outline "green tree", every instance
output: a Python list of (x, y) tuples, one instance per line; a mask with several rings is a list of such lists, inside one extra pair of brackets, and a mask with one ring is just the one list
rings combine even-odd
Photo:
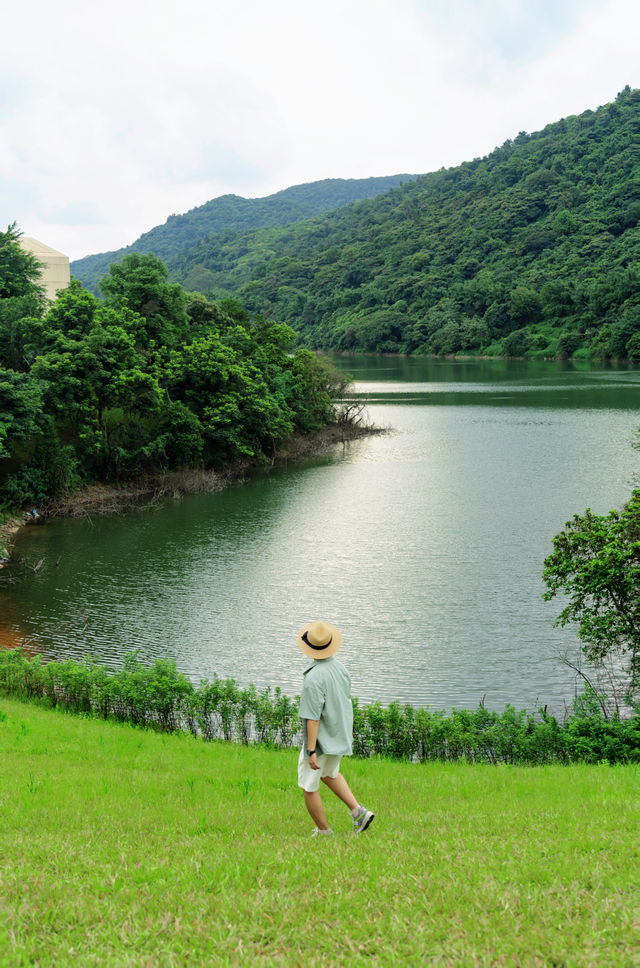
[(14, 223), (8, 227), (6, 232), (0, 232), (0, 366), (5, 366), (11, 369), (21, 371), (28, 369), (28, 361), (25, 357), (22, 335), (23, 331), (23, 322), (25, 318), (41, 315), (45, 304), (43, 288), (39, 284), (40, 266), (33, 254), (20, 247), (19, 240), (21, 234)]
[(208, 330), (224, 325), (225, 315), (218, 304), (207, 299), (199, 292), (186, 293), (186, 304), (190, 331), (192, 335), (202, 335)]
[(564, 236), (573, 234), (577, 229), (577, 222), (575, 217), (571, 211), (564, 209), (557, 213), (553, 221), (553, 230), (557, 236)]
[[(38, 268), (16, 243), (16, 231), (10, 227), (0, 254), (5, 283), (0, 298), (0, 346), (9, 364), (0, 374), (0, 500), (12, 506), (32, 500), (43, 501), (86, 481), (128, 477), (201, 462), (213, 467), (248, 459), (254, 464), (273, 458), (278, 445), (295, 429), (304, 433), (319, 429), (333, 416), (333, 400), (342, 382), (328, 366), (306, 351), (291, 352), (298, 336), (288, 325), (250, 314), (238, 299), (228, 298), (219, 305), (169, 282), (165, 266), (153, 256), (128, 256), (105, 277), (106, 303), (99, 301), (75, 279), (43, 315), (32, 281)], [(13, 305), (12, 326), (2, 326), (8, 304)]]
[(528, 329), (518, 329), (509, 334), (503, 339), (502, 344), (506, 355), (512, 357), (520, 357), (525, 355), (530, 347), (530, 335)]
[[(76, 283), (65, 292), (42, 321), (34, 321), (30, 338), (39, 351), (30, 372), (44, 384), (44, 398), (47, 411), (56, 419), (58, 425), (70, 428), (76, 439), (76, 445), (85, 462), (93, 468), (102, 467), (103, 472), (113, 465), (112, 432), (133, 414), (155, 414), (159, 409), (161, 396), (156, 377), (145, 370), (146, 361), (137, 349), (131, 327), (125, 329), (121, 323), (129, 324), (136, 319), (126, 307), (119, 312), (98, 302), (95, 297)], [(125, 457), (120, 447), (119, 458)], [(137, 448), (143, 444), (138, 438)]]
[(171, 402), (166, 401), (161, 408), (158, 425), (158, 442), (157, 453), (163, 457), (170, 468), (181, 468), (186, 465), (193, 464), (201, 459), (205, 443), (202, 425), (197, 416), (186, 406), (180, 400)]
[(628, 344), (636, 335), (640, 334), (640, 303), (634, 303), (626, 302), (617, 321), (612, 325), (609, 349), (611, 356), (622, 359), (628, 355)]
[(0, 369), (0, 461), (11, 456), (13, 448), (18, 441), (23, 441), (36, 433), (39, 429), (43, 413), (42, 398), (44, 384), (27, 374), (17, 373), (11, 370)]
[(19, 243), (21, 234), (15, 222), (7, 227), (6, 232), (0, 232), (0, 299), (23, 296), (42, 291), (38, 284), (40, 273), (40, 265), (33, 254), (22, 248)]
[(118, 310), (128, 308), (144, 321), (135, 335), (137, 345), (145, 346), (152, 340), (161, 345), (175, 346), (188, 329), (187, 297), (181, 286), (170, 282), (165, 264), (153, 254), (132, 253), (124, 256), (121, 263), (111, 265), (108, 273), (100, 280), (100, 289), (104, 293), (107, 305)]
[(627, 343), (627, 351), (629, 359), (634, 362), (640, 362), (640, 332), (637, 332), (631, 337)]
[(559, 359), (569, 359), (575, 351), (581, 347), (583, 340), (579, 333), (565, 332), (559, 338), (557, 344), (556, 352)]
[(318, 431), (334, 417), (334, 401), (342, 397), (349, 381), (337, 370), (327, 358), (317, 356), (308, 350), (299, 348), (293, 358), (291, 368), (291, 388), (289, 397), (294, 415), (296, 428), (303, 433)]
[(536, 292), (526, 286), (518, 285), (510, 292), (508, 311), (513, 322), (521, 326), (532, 323), (538, 320), (540, 316), (540, 300)]
[(210, 457), (218, 464), (243, 457), (256, 457), (272, 448), (290, 432), (293, 427), (288, 409), (269, 389), (260, 371), (250, 358), (225, 342), (218, 332), (200, 338), (172, 353), (168, 370), (169, 376), (168, 388), (171, 399), (181, 400), (200, 421)]
[(544, 581), (548, 587), (543, 597), (548, 601), (561, 592), (569, 598), (555, 625), (577, 623), (584, 654), (592, 662), (597, 664), (611, 658), (623, 664), (626, 671), (628, 701), (635, 701), (640, 693), (640, 490), (634, 490), (630, 499), (621, 511), (613, 510), (606, 515), (595, 515), (588, 508), (583, 515), (576, 515), (553, 540), (553, 553), (545, 559)]
[(5, 462), (0, 461), (0, 507), (3, 503), (10, 507), (22, 506), (27, 503), (40, 504), (72, 489), (80, 482), (80, 468), (73, 446), (60, 441), (52, 418), (43, 413), (38, 415), (37, 425), (25, 441), (16, 446), (13, 458)]
[(542, 286), (540, 294), (541, 302), (544, 316), (548, 318), (563, 318), (571, 314), (575, 309), (574, 299), (575, 297), (572, 286), (562, 280), (553, 280), (547, 282)]

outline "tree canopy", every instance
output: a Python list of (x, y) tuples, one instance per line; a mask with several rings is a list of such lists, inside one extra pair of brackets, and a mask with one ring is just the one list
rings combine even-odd
[(155, 255), (132, 253), (113, 266), (102, 282), (105, 300), (98, 299), (76, 280), (47, 307), (35, 283), (38, 267), (20, 249), (15, 228), (11, 226), (0, 249), (0, 347), (0, 505), (18, 506), (27, 502), (42, 502), (87, 481), (106, 480), (124, 481), (146, 473), (197, 465), (220, 468), (241, 460), (257, 464), (271, 459), (279, 444), (294, 431), (307, 433), (321, 428), (333, 415), (333, 396), (341, 381), (324, 363), (304, 349), (291, 352), (298, 335), (287, 326), (248, 313), (240, 302), (231, 298), (218, 305), (201, 296), (187, 295), (180, 286), (169, 281), (165, 265)]
[(552, 554), (546, 559), (543, 577), (548, 589), (544, 596), (548, 601), (561, 591), (568, 602), (561, 611), (556, 624), (576, 623), (586, 658), (597, 666), (610, 659), (625, 673), (627, 701), (634, 702), (640, 695), (640, 490), (634, 490), (630, 499), (621, 511), (613, 510), (606, 515), (595, 515), (588, 508), (583, 515), (576, 515), (554, 539)]

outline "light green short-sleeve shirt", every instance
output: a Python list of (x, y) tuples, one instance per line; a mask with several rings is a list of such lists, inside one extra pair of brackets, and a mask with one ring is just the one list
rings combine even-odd
[(299, 709), (299, 717), (304, 720), (319, 720), (317, 748), (319, 752), (334, 755), (350, 755), (352, 751), (353, 719), (353, 709), (351, 701), (351, 682), (349, 674), (341, 662), (333, 656), (322, 660), (315, 660), (312, 666), (305, 670)]

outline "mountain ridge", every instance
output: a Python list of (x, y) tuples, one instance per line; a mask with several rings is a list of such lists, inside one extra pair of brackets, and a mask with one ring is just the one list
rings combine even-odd
[(531, 134), (521, 132), (485, 157), (418, 177), (385, 193), (294, 224), (212, 236), (177, 254), (168, 264), (172, 279), (211, 298), (233, 293), (252, 311), (269, 315), (296, 328), (310, 347), (351, 351), (453, 353), (556, 356), (593, 355), (640, 358), (640, 91), (626, 87), (612, 103), (558, 120)]
[(155, 226), (129, 245), (116, 250), (88, 255), (71, 263), (71, 272), (90, 290), (97, 293), (99, 280), (111, 263), (120, 261), (129, 252), (152, 253), (167, 261), (185, 248), (213, 233), (236, 232), (258, 227), (288, 224), (311, 217), (360, 199), (384, 192), (418, 176), (404, 173), (395, 175), (356, 179), (333, 178), (295, 185), (263, 197), (248, 198), (228, 192), (180, 214), (172, 214), (160, 225)]

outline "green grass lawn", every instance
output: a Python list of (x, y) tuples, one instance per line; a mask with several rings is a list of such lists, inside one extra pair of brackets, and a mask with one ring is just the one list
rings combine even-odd
[(336, 837), (316, 840), (296, 782), (297, 753), (203, 742), (184, 735), (162, 735), (1, 699), (0, 746), (0, 965), (256, 965), (640, 966), (640, 771), (637, 766), (501, 767), (346, 759), (343, 771), (358, 798), (377, 813), (369, 832), (354, 836), (347, 809), (326, 790), (325, 803)]

